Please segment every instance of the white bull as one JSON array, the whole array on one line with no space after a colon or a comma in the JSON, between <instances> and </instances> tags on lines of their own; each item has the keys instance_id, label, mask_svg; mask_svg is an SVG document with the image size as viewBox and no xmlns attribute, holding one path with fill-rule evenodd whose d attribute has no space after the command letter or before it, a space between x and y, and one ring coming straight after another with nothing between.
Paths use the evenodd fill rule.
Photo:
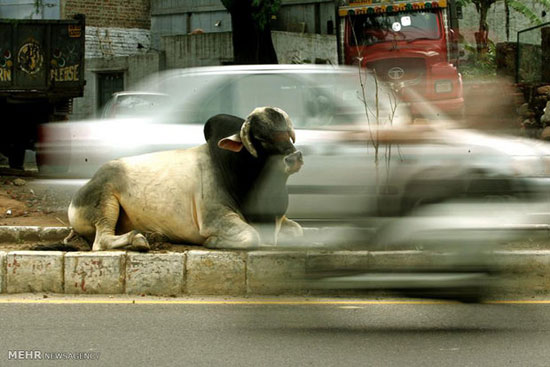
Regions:
<instances>
[{"instance_id":1,"label":"white bull","mask_svg":"<svg viewBox=\"0 0 550 367\"><path fill-rule=\"evenodd\" d=\"M279 231L292 235L302 235L301 226L285 217L288 200L286 181L289 175L299 170L302 164L301 154L293 145L295 135L288 115L278 108L265 107L256 109L244 120L230 115L218 115L211 118L205 126L206 144L189 149L158 152L111 161L100 168L91 180L77 192L69 207L68 213L73 232L64 240L67 245L76 233L91 242L94 251L129 247L148 250L149 244L144 234L151 233L161 235L170 242L200 244L213 248L249 248L259 245L260 235L252 224L270 222L275 225L275 242ZM260 177L279 177L267 184Z\"/></svg>"}]
</instances>

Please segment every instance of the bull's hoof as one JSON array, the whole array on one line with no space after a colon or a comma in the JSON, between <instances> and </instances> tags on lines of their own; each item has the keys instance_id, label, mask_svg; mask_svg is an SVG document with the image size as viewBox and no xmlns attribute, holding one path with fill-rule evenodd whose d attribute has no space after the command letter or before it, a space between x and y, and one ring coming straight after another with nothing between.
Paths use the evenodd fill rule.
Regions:
<instances>
[{"instance_id":1,"label":"bull's hoof","mask_svg":"<svg viewBox=\"0 0 550 367\"><path fill-rule=\"evenodd\" d=\"M128 250L136 251L141 252L146 252L150 250L150 246L145 236L139 233L133 237L133 238L129 247L128 245Z\"/></svg>"}]
</instances>

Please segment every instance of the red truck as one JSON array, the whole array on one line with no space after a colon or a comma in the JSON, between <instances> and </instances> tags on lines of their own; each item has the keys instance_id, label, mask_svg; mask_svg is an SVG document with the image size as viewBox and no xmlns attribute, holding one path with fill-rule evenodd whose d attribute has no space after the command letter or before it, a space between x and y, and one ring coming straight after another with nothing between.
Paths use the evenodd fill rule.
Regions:
<instances>
[{"instance_id":1,"label":"red truck","mask_svg":"<svg viewBox=\"0 0 550 367\"><path fill-rule=\"evenodd\" d=\"M464 106L462 79L457 69L458 53L457 41L458 25L454 0L419 1L403 0L350 0L347 4L339 7L338 12L340 17L342 49L345 64L356 65L360 62L362 66L375 71L378 78L388 83L398 94L403 102L408 103L414 115L433 115L442 112L449 115L458 116L462 115Z\"/></svg>"}]
</instances>

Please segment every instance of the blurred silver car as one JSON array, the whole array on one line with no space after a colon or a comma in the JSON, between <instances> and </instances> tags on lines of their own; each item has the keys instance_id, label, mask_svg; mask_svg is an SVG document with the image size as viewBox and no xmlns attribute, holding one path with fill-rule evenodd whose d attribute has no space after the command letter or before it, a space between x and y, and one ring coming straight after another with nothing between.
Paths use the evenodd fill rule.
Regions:
<instances>
[{"instance_id":1,"label":"blurred silver car","mask_svg":"<svg viewBox=\"0 0 550 367\"><path fill-rule=\"evenodd\" d=\"M344 268L314 269L307 283L313 287L330 288L422 288L439 289L446 286L456 289L482 286L492 270L487 254L492 245L538 223L548 223L550 218L532 213L545 213L538 203L546 201L546 184L550 175L550 146L545 142L478 132L462 128L447 121L411 120L407 108L396 99L392 92L367 73L359 72L357 68L310 65L250 65L173 70L154 75L138 87L119 96L163 96L170 101L152 114L42 125L37 155L40 171L70 176L90 177L100 165L114 158L159 150L187 148L204 143L203 125L213 114L224 113L245 117L256 107L268 105L280 107L290 115L296 131L296 147L304 154L304 167L288 179L289 203L288 216L312 228L341 222L350 227L308 232L308 240L316 246L345 248L356 243L381 246L386 250L423 247L454 254L433 269L401 269L399 274L388 275L392 267L376 274L364 273L364 269ZM471 297L469 290L461 296Z\"/></svg>"},{"instance_id":2,"label":"blurred silver car","mask_svg":"<svg viewBox=\"0 0 550 367\"><path fill-rule=\"evenodd\" d=\"M137 91L139 92L124 91L114 93L110 99L101 110L100 115L101 118L117 118L147 116L153 116L162 111L166 106L170 104L171 97L163 93Z\"/></svg>"}]
</instances>

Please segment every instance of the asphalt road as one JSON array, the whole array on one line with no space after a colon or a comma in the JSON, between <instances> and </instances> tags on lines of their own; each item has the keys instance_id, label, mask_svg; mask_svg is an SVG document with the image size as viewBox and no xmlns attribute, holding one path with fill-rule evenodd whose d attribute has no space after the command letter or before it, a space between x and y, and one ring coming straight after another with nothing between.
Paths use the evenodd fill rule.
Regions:
<instances>
[{"instance_id":1,"label":"asphalt road","mask_svg":"<svg viewBox=\"0 0 550 367\"><path fill-rule=\"evenodd\" d=\"M265 299L217 300L138 298L135 304L127 297L103 298L53 298L2 296L0 300L0 325L3 336L0 340L0 365L31 366L56 364L51 360L13 360L16 350L46 353L84 353L100 359L83 361L64 361L65 365L80 364L104 366L380 366L550 366L550 301L536 303L470 305L446 302L393 300L374 301L351 299L326 300L321 302L303 299L269 301Z\"/></svg>"}]
</instances>

